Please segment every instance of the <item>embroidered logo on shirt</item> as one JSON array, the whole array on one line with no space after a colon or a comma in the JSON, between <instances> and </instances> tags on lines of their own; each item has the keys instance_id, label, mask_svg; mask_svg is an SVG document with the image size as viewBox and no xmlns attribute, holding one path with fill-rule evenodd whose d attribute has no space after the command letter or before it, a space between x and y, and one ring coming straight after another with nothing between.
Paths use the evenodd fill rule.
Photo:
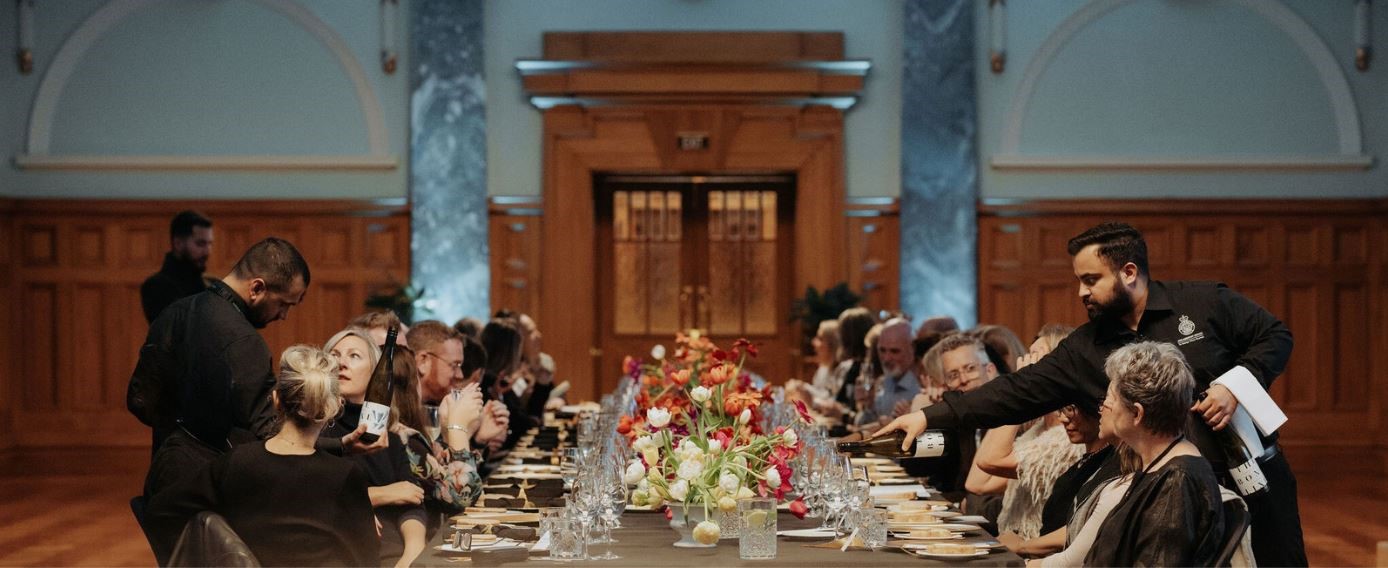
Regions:
<instances>
[{"instance_id":1,"label":"embroidered logo on shirt","mask_svg":"<svg viewBox=\"0 0 1388 568\"><path fill-rule=\"evenodd\" d=\"M1178 331L1183 335L1189 335L1193 333L1195 329L1195 324L1191 321L1187 315L1183 315L1179 318Z\"/></svg>"},{"instance_id":2,"label":"embroidered logo on shirt","mask_svg":"<svg viewBox=\"0 0 1388 568\"><path fill-rule=\"evenodd\" d=\"M1178 345L1182 346L1205 338L1203 332L1190 335L1195 332L1195 326L1194 322L1190 320L1188 316L1182 315L1179 319L1178 330L1181 334L1186 336L1177 341Z\"/></svg>"}]
</instances>

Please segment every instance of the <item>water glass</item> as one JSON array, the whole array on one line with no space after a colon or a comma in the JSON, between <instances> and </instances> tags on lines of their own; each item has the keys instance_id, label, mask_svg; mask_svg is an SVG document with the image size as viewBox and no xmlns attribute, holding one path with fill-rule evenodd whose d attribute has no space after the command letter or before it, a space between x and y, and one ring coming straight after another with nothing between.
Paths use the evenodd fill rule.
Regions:
<instances>
[{"instance_id":1,"label":"water glass","mask_svg":"<svg viewBox=\"0 0 1388 568\"><path fill-rule=\"evenodd\" d=\"M560 517L551 522L550 558L558 560L581 560L587 557L587 537L585 523L576 519Z\"/></svg>"},{"instance_id":2,"label":"water glass","mask_svg":"<svg viewBox=\"0 0 1388 568\"><path fill-rule=\"evenodd\" d=\"M738 501L738 513L742 520L741 533L739 539L739 557L744 560L771 559L776 557L777 512L775 500L768 498L752 498Z\"/></svg>"},{"instance_id":3,"label":"water glass","mask_svg":"<svg viewBox=\"0 0 1388 568\"><path fill-rule=\"evenodd\" d=\"M859 536L864 546L870 549L875 550L886 545L888 537L888 515L886 510L875 508L866 508L859 511L857 516Z\"/></svg>"},{"instance_id":4,"label":"water glass","mask_svg":"<svg viewBox=\"0 0 1388 568\"><path fill-rule=\"evenodd\" d=\"M539 533L542 537L545 534L553 532L553 522L558 519L563 518L565 508L561 507L548 507L539 509L540 520L539 527Z\"/></svg>"}]
</instances>

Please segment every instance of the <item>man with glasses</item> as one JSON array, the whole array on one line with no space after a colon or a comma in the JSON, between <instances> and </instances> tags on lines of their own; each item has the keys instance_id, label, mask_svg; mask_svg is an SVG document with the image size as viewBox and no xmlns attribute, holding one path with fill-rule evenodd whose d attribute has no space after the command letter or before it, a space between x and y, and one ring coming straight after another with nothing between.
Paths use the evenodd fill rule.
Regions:
<instances>
[{"instance_id":1,"label":"man with glasses","mask_svg":"<svg viewBox=\"0 0 1388 568\"><path fill-rule=\"evenodd\" d=\"M405 340L414 353L419 380L420 397L424 405L438 407L454 389L462 389L467 381L464 371L464 357L463 336L452 327L435 320L420 321L410 328ZM483 416L477 432L468 432L477 445L488 445L499 437L504 439L509 423L509 415L503 404L489 403L484 407ZM440 409L440 421L447 413L447 409Z\"/></svg>"},{"instance_id":2,"label":"man with glasses","mask_svg":"<svg viewBox=\"0 0 1388 568\"><path fill-rule=\"evenodd\" d=\"M988 357L985 345L977 338L968 334L958 333L946 337L933 347L939 357L947 389L952 392L969 392L998 376L997 368ZM1002 503L1000 495L981 495L965 492L964 486L984 431L970 427L961 427L956 429L959 451L959 461L956 466L944 472L945 478L937 473L932 479L933 483L950 487L947 491L954 498L965 497L965 513L980 515L994 522L1000 512Z\"/></svg>"}]
</instances>

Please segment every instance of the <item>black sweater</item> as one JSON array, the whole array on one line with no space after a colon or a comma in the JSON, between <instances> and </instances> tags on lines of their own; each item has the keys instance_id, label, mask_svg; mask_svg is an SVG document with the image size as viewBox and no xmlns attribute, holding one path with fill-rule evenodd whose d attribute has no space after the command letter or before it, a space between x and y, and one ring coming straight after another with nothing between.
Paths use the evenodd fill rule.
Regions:
<instances>
[{"instance_id":1,"label":"black sweater","mask_svg":"<svg viewBox=\"0 0 1388 568\"><path fill-rule=\"evenodd\" d=\"M245 444L209 463L207 467L152 497L145 514L157 547L170 551L188 520L201 511L213 511L223 516L264 566L353 566L376 565L378 544L365 476L348 461L319 451L311 455L279 455L266 450L263 441Z\"/></svg>"},{"instance_id":2,"label":"black sweater","mask_svg":"<svg viewBox=\"0 0 1388 568\"><path fill-rule=\"evenodd\" d=\"M417 483L404 445L397 436L386 434L389 446L384 450L365 455L357 454L346 457L366 477L368 485L374 487L389 485L401 481ZM403 555L404 543L400 527L405 521L416 520L428 528L428 514L424 506L420 505L395 505L376 507L375 512L382 525L381 534L380 565L392 565ZM362 405L346 403L341 416L323 430L322 437L339 438L355 430L359 422Z\"/></svg>"}]
</instances>

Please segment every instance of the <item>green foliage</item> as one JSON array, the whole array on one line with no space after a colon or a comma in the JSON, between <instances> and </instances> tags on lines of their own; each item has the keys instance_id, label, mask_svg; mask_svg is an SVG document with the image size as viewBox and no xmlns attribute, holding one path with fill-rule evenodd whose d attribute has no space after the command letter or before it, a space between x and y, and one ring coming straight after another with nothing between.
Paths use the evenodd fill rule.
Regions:
<instances>
[{"instance_id":1,"label":"green foliage","mask_svg":"<svg viewBox=\"0 0 1388 568\"><path fill-rule=\"evenodd\" d=\"M413 315L415 302L424 295L425 290L411 285L403 285L393 281L391 285L372 294L365 301L366 307L371 310L394 311L404 324L413 325Z\"/></svg>"},{"instance_id":2,"label":"green foliage","mask_svg":"<svg viewBox=\"0 0 1388 568\"><path fill-rule=\"evenodd\" d=\"M794 300L791 310L791 321L801 321L803 333L802 340L806 345L815 334L821 321L837 318L842 311L857 306L863 297L850 290L846 282L841 282L821 293L813 286L808 287L804 297Z\"/></svg>"}]
</instances>

